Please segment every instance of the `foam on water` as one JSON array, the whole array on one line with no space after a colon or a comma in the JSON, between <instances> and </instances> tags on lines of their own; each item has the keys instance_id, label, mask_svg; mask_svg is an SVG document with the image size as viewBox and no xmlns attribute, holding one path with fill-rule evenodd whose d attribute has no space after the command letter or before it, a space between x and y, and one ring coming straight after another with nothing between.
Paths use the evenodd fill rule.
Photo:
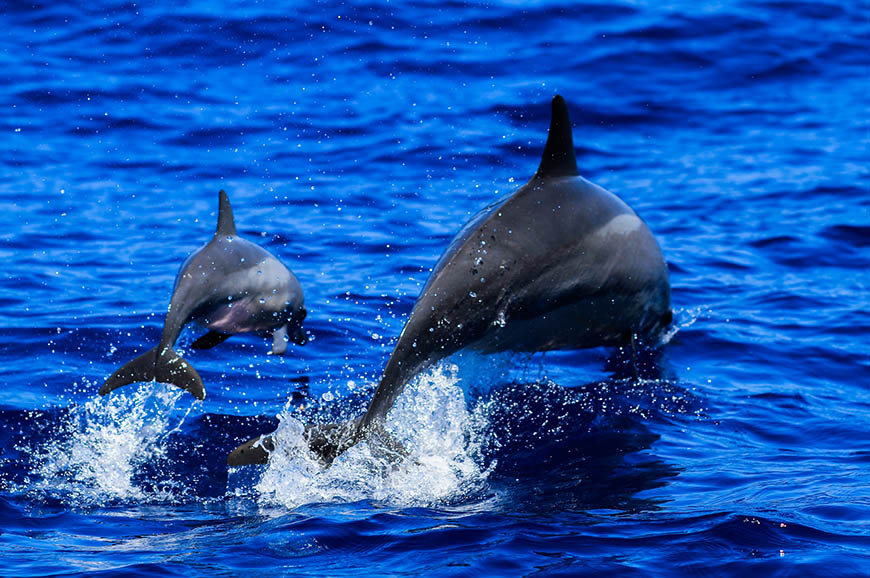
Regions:
<instances>
[{"instance_id":1,"label":"foam on water","mask_svg":"<svg viewBox=\"0 0 870 578\"><path fill-rule=\"evenodd\" d=\"M25 489L30 493L56 499L78 506L94 506L116 501L171 501L178 490L165 484L150 491L144 491L136 481L137 470L145 464L158 464L166 458L166 439L179 429L195 405L190 405L185 409L175 406L185 393L180 389L152 382L138 387L129 387L105 397L93 399L80 405L72 406L66 418L59 424L54 439L40 440L34 451L36 455L35 483Z\"/></svg>"},{"instance_id":2,"label":"foam on water","mask_svg":"<svg viewBox=\"0 0 870 578\"><path fill-rule=\"evenodd\" d=\"M324 468L309 452L303 437L304 426L286 410L280 416L280 425L274 436L276 449L254 485L261 503L294 508L302 504L321 502L350 502L369 500L403 506L428 505L459 500L480 490L489 472L480 465L479 454L484 427L467 406L454 366L439 366L420 375L409 384L388 417L385 428L410 454L399 462L367 442L359 443L337 458L330 467Z\"/></svg>"}]
</instances>

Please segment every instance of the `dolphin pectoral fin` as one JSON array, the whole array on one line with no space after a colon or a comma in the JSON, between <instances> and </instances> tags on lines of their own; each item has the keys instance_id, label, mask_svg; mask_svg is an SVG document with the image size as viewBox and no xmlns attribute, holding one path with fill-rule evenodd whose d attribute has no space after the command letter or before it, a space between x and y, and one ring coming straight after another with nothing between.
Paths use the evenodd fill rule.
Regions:
<instances>
[{"instance_id":1,"label":"dolphin pectoral fin","mask_svg":"<svg viewBox=\"0 0 870 578\"><path fill-rule=\"evenodd\" d=\"M268 463L269 456L275 449L274 441L270 435L261 435L242 444L232 451L227 458L227 464L231 467L238 467L248 465L262 465Z\"/></svg>"},{"instance_id":2,"label":"dolphin pectoral fin","mask_svg":"<svg viewBox=\"0 0 870 578\"><path fill-rule=\"evenodd\" d=\"M286 352L288 340L288 336L287 325L285 324L273 331L272 338L272 348L271 353L274 355L280 355Z\"/></svg>"},{"instance_id":3,"label":"dolphin pectoral fin","mask_svg":"<svg viewBox=\"0 0 870 578\"><path fill-rule=\"evenodd\" d=\"M155 380L162 383L170 383L188 391L198 399L202 400L205 396L204 384L195 369L172 349L168 349L161 354L158 350L158 346L141 355L118 369L103 385L99 391L100 395L105 395L117 388L130 384Z\"/></svg>"},{"instance_id":4,"label":"dolphin pectoral fin","mask_svg":"<svg viewBox=\"0 0 870 578\"><path fill-rule=\"evenodd\" d=\"M223 342L229 338L231 334L210 331L196 340L191 344L191 348L200 350L209 349Z\"/></svg>"}]
</instances>

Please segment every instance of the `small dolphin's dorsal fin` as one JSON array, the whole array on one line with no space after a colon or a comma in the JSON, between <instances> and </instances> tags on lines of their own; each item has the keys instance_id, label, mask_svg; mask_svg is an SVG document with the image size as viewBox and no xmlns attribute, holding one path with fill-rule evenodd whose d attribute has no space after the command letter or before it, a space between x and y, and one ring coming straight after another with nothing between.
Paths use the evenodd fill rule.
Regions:
<instances>
[{"instance_id":1,"label":"small dolphin's dorsal fin","mask_svg":"<svg viewBox=\"0 0 870 578\"><path fill-rule=\"evenodd\" d=\"M219 195L219 209L218 222L215 236L233 236L237 235L232 209L228 196L224 190L220 190Z\"/></svg>"},{"instance_id":2,"label":"small dolphin's dorsal fin","mask_svg":"<svg viewBox=\"0 0 870 578\"><path fill-rule=\"evenodd\" d=\"M556 95L552 101L552 114L548 137L544 152L538 169L535 174L535 178L574 176L579 175L574 151L571 124L566 103L560 95Z\"/></svg>"}]
</instances>

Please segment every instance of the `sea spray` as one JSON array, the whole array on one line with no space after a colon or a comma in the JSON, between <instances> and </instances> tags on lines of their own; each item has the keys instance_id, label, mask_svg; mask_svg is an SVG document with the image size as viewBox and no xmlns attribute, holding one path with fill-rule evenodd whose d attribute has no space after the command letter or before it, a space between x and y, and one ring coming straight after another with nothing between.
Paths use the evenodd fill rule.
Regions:
<instances>
[{"instance_id":1,"label":"sea spray","mask_svg":"<svg viewBox=\"0 0 870 578\"><path fill-rule=\"evenodd\" d=\"M117 501L172 501L178 492L167 483L153 485L146 492L137 483L137 472L145 463L152 467L166 459L166 442L171 433L177 432L195 406L175 407L184 392L180 389L155 383L145 385L71 407L65 420L59 423L53 439L33 440L32 450L35 454L34 483L25 490L29 493L81 507L96 506Z\"/></svg>"},{"instance_id":2,"label":"sea spray","mask_svg":"<svg viewBox=\"0 0 870 578\"><path fill-rule=\"evenodd\" d=\"M307 503L371 500L398 506L421 506L462 500L481 489L488 474L479 464L480 433L485 430L468 410L462 390L458 385L455 366L439 366L420 375L410 382L388 416L385 428L408 452L407 456L397 460L365 441L353 446L335 460L331 466L323 467L309 451L303 437L304 425L286 411L280 417L280 425L274 436L276 448L255 484L255 489L263 506L280 505L291 509Z\"/></svg>"}]
</instances>

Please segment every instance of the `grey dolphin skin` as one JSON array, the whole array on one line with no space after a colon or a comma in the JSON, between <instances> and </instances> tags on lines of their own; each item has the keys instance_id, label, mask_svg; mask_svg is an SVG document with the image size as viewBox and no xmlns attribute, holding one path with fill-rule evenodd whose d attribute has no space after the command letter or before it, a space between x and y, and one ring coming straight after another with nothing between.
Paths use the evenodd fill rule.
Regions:
<instances>
[{"instance_id":1,"label":"grey dolphin skin","mask_svg":"<svg viewBox=\"0 0 870 578\"><path fill-rule=\"evenodd\" d=\"M160 342L157 346L118 369L99 390L101 396L127 384L154 380L176 385L202 400L205 396L204 385L196 370L173 349L184 326L195 321L210 331L191 345L195 349L208 349L220 343L233 334L248 332L272 333L272 354L284 354L288 338L301 345L306 341L301 325L306 313L301 286L292 272L273 255L261 247L238 236L229 199L222 189L219 193L219 212L217 229L212 239L186 259L177 275Z\"/></svg>"},{"instance_id":2,"label":"grey dolphin skin","mask_svg":"<svg viewBox=\"0 0 870 578\"><path fill-rule=\"evenodd\" d=\"M327 463L360 440L370 436L385 437L381 425L409 379L425 368L465 347L492 353L507 350L531 352L634 344L638 341L655 344L671 321L669 274L665 261L653 234L631 208L614 195L578 175L567 105L560 95L552 100L552 117L548 139L539 168L529 182L508 197L484 209L460 231L439 260L420 295L392 353L365 415L344 425L310 426L306 432L310 448ZM228 464L264 463L274 446L274 440L264 436L245 443L230 454Z\"/></svg>"}]
</instances>

